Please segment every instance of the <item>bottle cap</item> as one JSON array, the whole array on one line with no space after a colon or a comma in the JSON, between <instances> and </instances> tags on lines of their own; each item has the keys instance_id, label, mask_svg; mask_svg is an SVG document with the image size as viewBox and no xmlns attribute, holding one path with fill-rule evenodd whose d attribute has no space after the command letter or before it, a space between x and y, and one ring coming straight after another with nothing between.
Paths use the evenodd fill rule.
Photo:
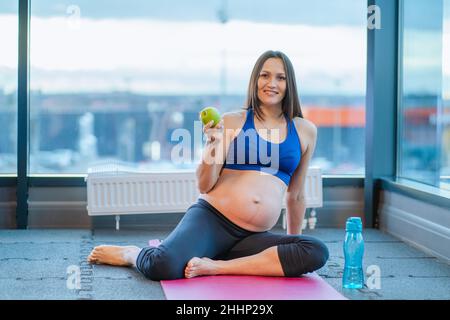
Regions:
<instances>
[{"instance_id":1,"label":"bottle cap","mask_svg":"<svg viewBox=\"0 0 450 320\"><path fill-rule=\"evenodd\" d=\"M361 232L362 230L362 221L360 217L351 217L347 219L346 226L346 231L352 231Z\"/></svg>"}]
</instances>

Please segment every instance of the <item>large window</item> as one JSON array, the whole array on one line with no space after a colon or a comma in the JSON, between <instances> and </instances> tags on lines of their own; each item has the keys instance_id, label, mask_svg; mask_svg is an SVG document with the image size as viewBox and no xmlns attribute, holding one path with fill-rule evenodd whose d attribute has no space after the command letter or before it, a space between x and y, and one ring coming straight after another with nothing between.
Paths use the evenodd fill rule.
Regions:
<instances>
[{"instance_id":1,"label":"large window","mask_svg":"<svg viewBox=\"0 0 450 320\"><path fill-rule=\"evenodd\" d=\"M304 115L318 126L319 138L312 164L331 174L364 174L364 151L367 2L358 0L277 1L201 0L194 1L102 0L74 0L68 1L40 0L32 2L30 63L31 132L31 173L85 173L89 166L103 162L118 161L148 170L194 168L201 153L201 129L195 124L200 109L213 104L222 112L240 109L243 105L251 70L258 56L268 49L282 50L294 63ZM190 157L173 161L173 149L183 140L176 129L187 129L191 138L187 142L191 147Z\"/></svg>"},{"instance_id":2,"label":"large window","mask_svg":"<svg viewBox=\"0 0 450 320\"><path fill-rule=\"evenodd\" d=\"M399 176L445 189L450 190L450 23L450 0L423 1L419 0L404 0L403 5L402 48L403 46L401 83L402 97L400 102L399 131Z\"/></svg>"},{"instance_id":3,"label":"large window","mask_svg":"<svg viewBox=\"0 0 450 320\"><path fill-rule=\"evenodd\" d=\"M17 158L16 154L17 148L17 85L18 81L17 76L18 52L18 0L2 0L0 3L0 129L0 174L15 174L17 171Z\"/></svg>"}]
</instances>

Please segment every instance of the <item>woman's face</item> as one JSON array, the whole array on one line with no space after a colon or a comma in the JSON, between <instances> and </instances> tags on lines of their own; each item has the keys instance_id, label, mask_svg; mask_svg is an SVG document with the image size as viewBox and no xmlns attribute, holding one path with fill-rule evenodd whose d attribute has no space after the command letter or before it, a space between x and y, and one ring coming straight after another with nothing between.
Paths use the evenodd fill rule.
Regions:
<instances>
[{"instance_id":1,"label":"woman's face","mask_svg":"<svg viewBox=\"0 0 450 320\"><path fill-rule=\"evenodd\" d=\"M281 109L281 104L286 92L286 75L284 65L282 60L278 58L268 58L265 62L260 72L258 79L257 87L258 93L258 97L260 101L263 106L279 106Z\"/></svg>"}]
</instances>

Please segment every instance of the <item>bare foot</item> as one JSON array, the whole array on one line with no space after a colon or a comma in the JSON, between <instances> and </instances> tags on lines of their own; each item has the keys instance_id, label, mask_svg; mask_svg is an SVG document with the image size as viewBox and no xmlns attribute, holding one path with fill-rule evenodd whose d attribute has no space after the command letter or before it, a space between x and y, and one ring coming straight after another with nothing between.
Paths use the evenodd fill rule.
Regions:
<instances>
[{"instance_id":1,"label":"bare foot","mask_svg":"<svg viewBox=\"0 0 450 320\"><path fill-rule=\"evenodd\" d=\"M90 254L87 259L89 263L103 264L107 264L117 266L130 266L134 265L137 257L141 249L135 246L119 246L105 245L101 245L95 247Z\"/></svg>"},{"instance_id":2,"label":"bare foot","mask_svg":"<svg viewBox=\"0 0 450 320\"><path fill-rule=\"evenodd\" d=\"M192 278L197 276L208 275L215 275L219 273L220 261L216 261L205 257L203 258L193 257L187 264L185 270L185 278Z\"/></svg>"}]
</instances>

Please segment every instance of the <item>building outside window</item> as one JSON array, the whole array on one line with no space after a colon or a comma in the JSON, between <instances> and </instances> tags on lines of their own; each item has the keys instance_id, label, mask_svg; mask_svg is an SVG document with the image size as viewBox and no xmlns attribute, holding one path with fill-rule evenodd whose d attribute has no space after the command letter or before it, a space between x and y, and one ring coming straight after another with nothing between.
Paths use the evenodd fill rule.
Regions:
<instances>
[{"instance_id":1,"label":"building outside window","mask_svg":"<svg viewBox=\"0 0 450 320\"><path fill-rule=\"evenodd\" d=\"M39 0L31 3L30 94L30 174L84 174L90 166L101 163L118 162L145 170L174 170L195 168L201 153L201 143L197 143L199 131L195 125L200 110L206 106L216 106L222 113L243 108L252 67L260 54L269 49L284 51L294 64L304 116L316 124L319 131L316 151L311 166L320 166L325 174L364 174L365 85L366 77L366 31L367 3L358 0L278 1L275 7L271 1L204 0L190 1L173 0L160 2L143 0L121 1L71 1ZM181 142L176 135L177 129L186 129L191 134L191 154L188 162L173 162L173 147Z\"/></svg>"},{"instance_id":2,"label":"building outside window","mask_svg":"<svg viewBox=\"0 0 450 320\"><path fill-rule=\"evenodd\" d=\"M424 2L420 0L404 0L402 6L402 23L401 28L402 36L401 45L402 49L400 82L401 96L399 103L399 129L398 172L400 177L416 181L440 188L450 190L450 0L441 0Z\"/></svg>"},{"instance_id":3,"label":"building outside window","mask_svg":"<svg viewBox=\"0 0 450 320\"><path fill-rule=\"evenodd\" d=\"M17 89L18 77L17 73L18 55L18 0L3 0L0 4L0 100L0 174L16 174L17 170Z\"/></svg>"}]
</instances>

